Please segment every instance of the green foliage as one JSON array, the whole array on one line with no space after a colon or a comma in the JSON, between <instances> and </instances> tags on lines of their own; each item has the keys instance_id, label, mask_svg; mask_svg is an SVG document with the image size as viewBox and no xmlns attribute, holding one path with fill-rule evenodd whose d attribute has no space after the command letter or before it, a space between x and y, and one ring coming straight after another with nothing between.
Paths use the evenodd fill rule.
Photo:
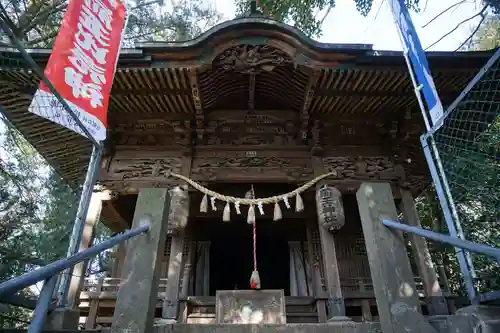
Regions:
<instances>
[{"instance_id":1,"label":"green foliage","mask_svg":"<svg viewBox=\"0 0 500 333\"><path fill-rule=\"evenodd\" d=\"M181 1L172 1L166 5L163 0L137 0L126 3L131 13L127 27L125 38L129 45L139 41L164 40L185 40L193 37L220 21L222 17L203 0ZM68 0L47 1L43 0L24 1L18 0L0 0L0 18L6 22L14 34L28 47L50 47L58 33L61 22L67 6ZM0 33L0 43L2 37Z\"/></svg>"},{"instance_id":2,"label":"green foliage","mask_svg":"<svg viewBox=\"0 0 500 333\"><path fill-rule=\"evenodd\" d=\"M74 193L59 176L53 171L36 151L22 137L16 130L0 123L0 158L0 281L28 272L46 264L65 257L68 247L79 199L79 193ZM30 318L30 312L21 308L11 307L0 316L0 328L13 327L23 327ZM102 253L90 263L87 275L101 274L108 269L109 253ZM109 237L109 232L101 223L96 231L95 241L99 242ZM27 289L22 292L23 297L33 297L33 289Z\"/></svg>"},{"instance_id":3,"label":"green foliage","mask_svg":"<svg viewBox=\"0 0 500 333\"><path fill-rule=\"evenodd\" d=\"M129 42L158 40L165 41L181 41L188 40L200 34L222 20L222 15L218 13L204 0L194 0L172 1L168 7L168 11L162 13L162 6L158 3L154 3L150 0L139 0L132 6L134 15L130 16L129 23L126 32L125 40Z\"/></svg>"},{"instance_id":4,"label":"green foliage","mask_svg":"<svg viewBox=\"0 0 500 333\"><path fill-rule=\"evenodd\" d=\"M465 96L448 115L441 128L433 135L436 143L456 210L466 239L478 243L500 248L500 230L497 225L500 218L500 172L500 106L498 102L500 61L496 61L472 87ZM472 254L472 259L477 275L475 286L480 293L500 289L500 266L492 258L482 255ZM430 225L440 232L449 233L444 226L443 219L437 205L436 195L432 193L429 199L423 200L418 207L423 223ZM444 253L443 257L447 262L446 269L453 292L461 294L465 292L461 284L461 278L453 249L447 248L440 248ZM474 38L475 48L486 48L497 43L498 21L496 17L487 22ZM434 192L431 187L427 193Z\"/></svg>"},{"instance_id":5,"label":"green foliage","mask_svg":"<svg viewBox=\"0 0 500 333\"><path fill-rule=\"evenodd\" d=\"M9 127L7 123L0 123L0 198L0 280L6 279L23 274L47 263L65 256L74 216L75 196L71 191L51 169L36 151L22 137L15 129ZM7 312L3 312L0 318L0 327L19 327L25 325L24 321L29 319L29 311L19 308L11 307ZM21 294L26 297L32 296L33 289L26 289Z\"/></svg>"},{"instance_id":6,"label":"green foliage","mask_svg":"<svg viewBox=\"0 0 500 333\"><path fill-rule=\"evenodd\" d=\"M446 133L438 133L437 139L447 177L449 181L452 195L454 199L466 238L476 243L487 244L494 247L500 247L500 230L497 225L500 218L500 199L497 194L500 189L500 177L498 173L500 169L500 155L498 151L498 144L500 136L500 117L497 115L489 126L483 132L479 133L474 130L469 130L475 139L464 142L445 140ZM482 255L473 255L473 261L478 277L476 285L479 291L499 290L500 286L500 267L492 258ZM478 90L468 94L467 100L485 101L488 94L488 87L497 90L488 84L482 84ZM458 107L463 117L467 117L468 108ZM484 114L478 104L473 110L475 114L480 113ZM485 81L491 81L495 74L485 76ZM494 110L498 110L498 106L492 105Z\"/></svg>"},{"instance_id":7,"label":"green foliage","mask_svg":"<svg viewBox=\"0 0 500 333\"><path fill-rule=\"evenodd\" d=\"M6 278L30 269L41 261L36 257L35 236L34 229L39 229L42 219L38 204L42 199L41 182L44 182L38 175L38 170L33 169L32 165L39 165L43 162L36 152L23 140L17 132L6 129L2 134L3 140L3 151L1 163L0 188L0 251L2 255L0 259L0 278ZM15 258L23 258L14 262L9 262Z\"/></svg>"},{"instance_id":8,"label":"green foliage","mask_svg":"<svg viewBox=\"0 0 500 333\"><path fill-rule=\"evenodd\" d=\"M483 3L488 5L491 7L494 14L500 14L500 0L483 0Z\"/></svg>"},{"instance_id":9,"label":"green foliage","mask_svg":"<svg viewBox=\"0 0 500 333\"><path fill-rule=\"evenodd\" d=\"M292 25L310 37L317 37L321 35L322 29L322 24L326 16L335 5L335 0L259 0L258 3L260 8L264 15L272 18L278 21ZM372 10L373 0L354 0L357 10L365 16ZM248 15L250 10L249 0L236 0L238 16ZM405 2L408 8L418 11L419 0L406 0ZM318 17L321 12L322 16Z\"/></svg>"},{"instance_id":10,"label":"green foliage","mask_svg":"<svg viewBox=\"0 0 500 333\"><path fill-rule=\"evenodd\" d=\"M488 16L483 24L473 38L470 48L474 50L490 50L496 48L500 46L500 17L496 15L491 15L493 16Z\"/></svg>"}]
</instances>

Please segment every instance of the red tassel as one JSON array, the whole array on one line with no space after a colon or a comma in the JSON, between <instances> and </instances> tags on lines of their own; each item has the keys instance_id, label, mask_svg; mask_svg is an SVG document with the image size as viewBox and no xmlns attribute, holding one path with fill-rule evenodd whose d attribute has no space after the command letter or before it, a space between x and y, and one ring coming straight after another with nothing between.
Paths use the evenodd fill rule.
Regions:
<instances>
[{"instance_id":1,"label":"red tassel","mask_svg":"<svg viewBox=\"0 0 500 333\"><path fill-rule=\"evenodd\" d=\"M258 290L262 289L261 288L260 278L259 274L257 270L254 270L252 273L251 277L250 282L251 289Z\"/></svg>"}]
</instances>

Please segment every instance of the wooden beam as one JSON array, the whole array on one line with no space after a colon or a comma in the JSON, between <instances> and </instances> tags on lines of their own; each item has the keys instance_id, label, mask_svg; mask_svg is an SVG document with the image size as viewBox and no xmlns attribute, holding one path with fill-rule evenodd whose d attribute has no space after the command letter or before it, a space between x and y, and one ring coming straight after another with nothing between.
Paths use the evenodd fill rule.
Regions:
<instances>
[{"instance_id":1,"label":"wooden beam","mask_svg":"<svg viewBox=\"0 0 500 333\"><path fill-rule=\"evenodd\" d=\"M112 200L106 200L108 201L103 201L103 215L109 215L106 217L109 217L113 222L117 222L118 226L123 230L129 228L127 221L123 218L114 205Z\"/></svg>"},{"instance_id":2,"label":"wooden beam","mask_svg":"<svg viewBox=\"0 0 500 333\"><path fill-rule=\"evenodd\" d=\"M251 111L253 111L255 107L255 92L256 74L254 73L250 73L249 76L249 92L248 109Z\"/></svg>"},{"instance_id":3,"label":"wooden beam","mask_svg":"<svg viewBox=\"0 0 500 333\"><path fill-rule=\"evenodd\" d=\"M306 141L308 137L309 113L309 108L313 99L315 95L316 89L316 85L319 77L320 71L316 70L313 70L309 77L307 85L304 94L304 100L302 106L300 117L301 117L301 127L300 132L301 134L299 140L302 141Z\"/></svg>"},{"instance_id":4,"label":"wooden beam","mask_svg":"<svg viewBox=\"0 0 500 333\"><path fill-rule=\"evenodd\" d=\"M319 88L315 90L315 96L341 97L356 97L360 96L365 97L414 97L416 93L412 90L385 91L371 91L373 90L365 91L357 91L341 89L331 89ZM455 91L445 91L439 92L439 96L444 99L449 98L453 98L459 95L459 90Z\"/></svg>"},{"instance_id":5,"label":"wooden beam","mask_svg":"<svg viewBox=\"0 0 500 333\"><path fill-rule=\"evenodd\" d=\"M178 95L188 95L192 92L187 89L170 89L172 88L164 89L151 88L131 89L124 89L114 88L111 93L115 95L122 95L127 96L125 95L146 96L155 96Z\"/></svg>"},{"instance_id":6,"label":"wooden beam","mask_svg":"<svg viewBox=\"0 0 500 333\"><path fill-rule=\"evenodd\" d=\"M111 92L113 95L128 96L132 95L137 96L156 96L179 95L188 95L192 92L188 89L169 89L147 88L133 89L129 89L113 88ZM10 88L21 94L27 94L31 96L35 93L39 86L36 85L20 84L2 80L0 80L0 85Z\"/></svg>"},{"instance_id":7,"label":"wooden beam","mask_svg":"<svg viewBox=\"0 0 500 333\"><path fill-rule=\"evenodd\" d=\"M196 131L198 140L202 140L204 135L204 113L202 105L201 100L199 85L198 81L196 68L191 68L188 72L189 79L193 101L195 108L196 113L195 117L196 125Z\"/></svg>"}]
</instances>

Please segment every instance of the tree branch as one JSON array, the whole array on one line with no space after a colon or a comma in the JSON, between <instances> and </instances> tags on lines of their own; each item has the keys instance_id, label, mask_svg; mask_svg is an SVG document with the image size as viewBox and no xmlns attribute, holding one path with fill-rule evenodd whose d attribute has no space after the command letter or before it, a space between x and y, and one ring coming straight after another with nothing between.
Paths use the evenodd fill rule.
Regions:
<instances>
[{"instance_id":1,"label":"tree branch","mask_svg":"<svg viewBox=\"0 0 500 333\"><path fill-rule=\"evenodd\" d=\"M15 24L10 18L5 8L0 1L0 19L3 20L16 36L19 36L19 30Z\"/></svg>"},{"instance_id":2,"label":"tree branch","mask_svg":"<svg viewBox=\"0 0 500 333\"><path fill-rule=\"evenodd\" d=\"M440 38L425 49L426 50L427 50L439 43L441 41L455 31L463 24L479 16L484 16L484 13L488 7L488 5L485 5L481 10L481 11L466 19L457 24L454 28Z\"/></svg>"},{"instance_id":3,"label":"tree branch","mask_svg":"<svg viewBox=\"0 0 500 333\"><path fill-rule=\"evenodd\" d=\"M448 7L442 11L433 18L427 23L422 26L422 28L424 28L430 24L434 21L439 17L447 12L453 8L462 4L466 2L468 0L462 0Z\"/></svg>"},{"instance_id":4,"label":"tree branch","mask_svg":"<svg viewBox=\"0 0 500 333\"><path fill-rule=\"evenodd\" d=\"M25 198L23 194L24 192L22 187L19 183L15 176L11 175L5 168L3 160L0 159L0 174L1 174L10 180L18 190L21 196L21 197Z\"/></svg>"},{"instance_id":5,"label":"tree branch","mask_svg":"<svg viewBox=\"0 0 500 333\"><path fill-rule=\"evenodd\" d=\"M26 27L22 28L24 33L26 33L32 30L36 26L40 24L42 20L47 20L50 16L55 14L67 8L67 3L62 3L55 7L50 10L45 10L31 20L31 23Z\"/></svg>"},{"instance_id":6,"label":"tree branch","mask_svg":"<svg viewBox=\"0 0 500 333\"><path fill-rule=\"evenodd\" d=\"M428 0L426 0L421 13L424 14L427 9L428 4Z\"/></svg>"},{"instance_id":7,"label":"tree branch","mask_svg":"<svg viewBox=\"0 0 500 333\"><path fill-rule=\"evenodd\" d=\"M28 256L26 256L22 254L16 253L12 253L12 249L0 249L0 254L4 257L1 259L8 260L15 260L25 264L28 264L40 266L45 266L47 263L43 260L39 258Z\"/></svg>"},{"instance_id":8,"label":"tree branch","mask_svg":"<svg viewBox=\"0 0 500 333\"><path fill-rule=\"evenodd\" d=\"M128 40L140 38L153 34L157 33L164 30L169 30L173 32L175 32L175 30L164 27L158 27L158 28L152 31L150 31L138 34L132 36L128 36L124 39L127 40Z\"/></svg>"},{"instance_id":9,"label":"tree branch","mask_svg":"<svg viewBox=\"0 0 500 333\"><path fill-rule=\"evenodd\" d=\"M19 29L24 30L23 26L24 27L28 26L32 21L34 19L41 13L43 14L42 8L43 10L45 2L43 1L39 1L41 2L34 2L21 16L18 21L18 23ZM58 0L59 2L58 2L52 6L46 6L49 11L53 6L57 6L61 3L60 2L65 0Z\"/></svg>"},{"instance_id":10,"label":"tree branch","mask_svg":"<svg viewBox=\"0 0 500 333\"><path fill-rule=\"evenodd\" d=\"M322 26L325 20L331 11L331 9L334 7L331 5L329 5L328 8L325 13L323 17L320 21L320 27Z\"/></svg>"},{"instance_id":11,"label":"tree branch","mask_svg":"<svg viewBox=\"0 0 500 333\"><path fill-rule=\"evenodd\" d=\"M481 14L481 19L477 26L476 27L472 32L468 38L458 47L457 48L455 51L456 52L466 45L469 41L471 41L474 36L477 32L485 20L486 16L486 15L483 14L485 13Z\"/></svg>"}]
</instances>

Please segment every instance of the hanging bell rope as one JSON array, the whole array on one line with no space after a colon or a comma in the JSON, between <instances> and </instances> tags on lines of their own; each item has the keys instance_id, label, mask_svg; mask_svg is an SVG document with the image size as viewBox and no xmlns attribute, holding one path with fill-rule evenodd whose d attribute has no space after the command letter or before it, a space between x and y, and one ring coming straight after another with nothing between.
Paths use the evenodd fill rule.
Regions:
<instances>
[{"instance_id":1,"label":"hanging bell rope","mask_svg":"<svg viewBox=\"0 0 500 333\"><path fill-rule=\"evenodd\" d=\"M253 255L253 270L250 279L250 287L255 290L257 290L261 289L261 285L260 276L257 267L257 240L256 225L256 221L253 221ZM255 200L255 194L254 189L252 184L251 188L250 197ZM253 207L252 205L249 207Z\"/></svg>"}]
</instances>

